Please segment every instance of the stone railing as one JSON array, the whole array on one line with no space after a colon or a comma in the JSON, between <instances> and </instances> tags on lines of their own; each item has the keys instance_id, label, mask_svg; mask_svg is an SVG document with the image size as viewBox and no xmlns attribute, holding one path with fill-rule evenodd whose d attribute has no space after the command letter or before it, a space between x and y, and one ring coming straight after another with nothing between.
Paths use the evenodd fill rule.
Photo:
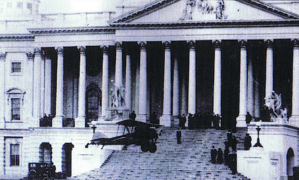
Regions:
<instances>
[{"instance_id":1,"label":"stone railing","mask_svg":"<svg viewBox=\"0 0 299 180\"><path fill-rule=\"evenodd\" d=\"M0 19L0 33L6 34L9 33L28 33L27 28L59 27L70 27L93 26L106 26L108 25L107 21L115 17L115 12L87 12L85 13L78 13L56 14L41 14L28 18L20 20L5 20Z\"/></svg>"}]
</instances>

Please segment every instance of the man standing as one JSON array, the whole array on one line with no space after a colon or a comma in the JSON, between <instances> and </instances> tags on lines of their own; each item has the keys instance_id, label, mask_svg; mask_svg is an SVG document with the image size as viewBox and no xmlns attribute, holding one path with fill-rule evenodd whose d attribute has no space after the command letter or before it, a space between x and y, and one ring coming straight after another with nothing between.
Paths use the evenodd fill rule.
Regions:
<instances>
[{"instance_id":1,"label":"man standing","mask_svg":"<svg viewBox=\"0 0 299 180\"><path fill-rule=\"evenodd\" d=\"M217 151L214 146L212 146L211 153L211 160L214 165L216 163Z\"/></svg>"}]
</instances>

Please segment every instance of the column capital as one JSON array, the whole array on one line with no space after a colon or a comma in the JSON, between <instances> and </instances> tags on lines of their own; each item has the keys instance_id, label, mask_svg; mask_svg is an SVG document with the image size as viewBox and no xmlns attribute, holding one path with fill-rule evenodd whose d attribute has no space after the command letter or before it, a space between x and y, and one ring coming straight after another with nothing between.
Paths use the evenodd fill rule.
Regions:
<instances>
[{"instance_id":1,"label":"column capital","mask_svg":"<svg viewBox=\"0 0 299 180\"><path fill-rule=\"evenodd\" d=\"M42 49L40 47L36 47L35 49L34 47L34 54L37 55L41 55L42 53Z\"/></svg>"},{"instance_id":2,"label":"column capital","mask_svg":"<svg viewBox=\"0 0 299 180\"><path fill-rule=\"evenodd\" d=\"M240 40L239 43L241 48L246 48L247 44L247 40Z\"/></svg>"},{"instance_id":3,"label":"column capital","mask_svg":"<svg viewBox=\"0 0 299 180\"><path fill-rule=\"evenodd\" d=\"M191 40L192 41L189 41L187 42L189 46L189 49L193 49L194 51L196 43L195 42Z\"/></svg>"},{"instance_id":4,"label":"column capital","mask_svg":"<svg viewBox=\"0 0 299 180\"><path fill-rule=\"evenodd\" d=\"M166 49L170 49L171 45L171 42L167 41L164 41L162 42L165 48Z\"/></svg>"},{"instance_id":5,"label":"column capital","mask_svg":"<svg viewBox=\"0 0 299 180\"><path fill-rule=\"evenodd\" d=\"M28 60L33 60L34 58L34 53L32 52L26 52L26 57L27 55Z\"/></svg>"},{"instance_id":6,"label":"column capital","mask_svg":"<svg viewBox=\"0 0 299 180\"><path fill-rule=\"evenodd\" d=\"M108 47L106 46L102 46L103 52L105 54L109 53L108 52Z\"/></svg>"},{"instance_id":7,"label":"column capital","mask_svg":"<svg viewBox=\"0 0 299 180\"><path fill-rule=\"evenodd\" d=\"M217 40L213 41L213 43L215 47L216 48L220 48L221 46L221 40Z\"/></svg>"},{"instance_id":8,"label":"column capital","mask_svg":"<svg viewBox=\"0 0 299 180\"><path fill-rule=\"evenodd\" d=\"M138 42L139 47L140 45L140 50L144 50L145 52L146 48L146 42L142 41L140 42Z\"/></svg>"},{"instance_id":9,"label":"column capital","mask_svg":"<svg viewBox=\"0 0 299 180\"><path fill-rule=\"evenodd\" d=\"M80 53L81 54L85 54L86 50L86 46L79 46L77 47Z\"/></svg>"},{"instance_id":10,"label":"column capital","mask_svg":"<svg viewBox=\"0 0 299 180\"><path fill-rule=\"evenodd\" d=\"M267 49L268 48L272 48L273 46L273 41L269 39L265 41Z\"/></svg>"},{"instance_id":11,"label":"column capital","mask_svg":"<svg viewBox=\"0 0 299 180\"><path fill-rule=\"evenodd\" d=\"M62 47L55 47L55 49L58 55L59 54L63 54L64 48Z\"/></svg>"},{"instance_id":12,"label":"column capital","mask_svg":"<svg viewBox=\"0 0 299 180\"><path fill-rule=\"evenodd\" d=\"M5 60L6 58L6 52L0 52L0 60Z\"/></svg>"},{"instance_id":13,"label":"column capital","mask_svg":"<svg viewBox=\"0 0 299 180\"><path fill-rule=\"evenodd\" d=\"M293 47L299 47L299 43L298 39L294 39L292 40L293 44Z\"/></svg>"},{"instance_id":14,"label":"column capital","mask_svg":"<svg viewBox=\"0 0 299 180\"><path fill-rule=\"evenodd\" d=\"M116 42L115 44L116 50L122 50L122 43L120 42Z\"/></svg>"}]
</instances>

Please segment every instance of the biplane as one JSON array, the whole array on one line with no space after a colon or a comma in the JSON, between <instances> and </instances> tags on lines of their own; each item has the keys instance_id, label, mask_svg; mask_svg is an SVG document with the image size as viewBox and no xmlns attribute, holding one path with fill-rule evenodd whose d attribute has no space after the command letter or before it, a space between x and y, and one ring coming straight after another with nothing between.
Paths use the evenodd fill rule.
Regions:
<instances>
[{"instance_id":1,"label":"biplane","mask_svg":"<svg viewBox=\"0 0 299 180\"><path fill-rule=\"evenodd\" d=\"M157 149L156 142L158 138L158 134L156 130L161 131L163 126L150 123L146 123L134 120L128 119L129 120L124 120L116 123L118 126L117 134L119 134L119 131L122 131L121 135L109 138L99 132L95 132L92 139L89 143L86 144L85 148L88 148L89 145L103 145L102 148L107 145L132 145L130 144L140 145L143 152L145 152L150 151L148 152L154 153Z\"/></svg>"}]
</instances>

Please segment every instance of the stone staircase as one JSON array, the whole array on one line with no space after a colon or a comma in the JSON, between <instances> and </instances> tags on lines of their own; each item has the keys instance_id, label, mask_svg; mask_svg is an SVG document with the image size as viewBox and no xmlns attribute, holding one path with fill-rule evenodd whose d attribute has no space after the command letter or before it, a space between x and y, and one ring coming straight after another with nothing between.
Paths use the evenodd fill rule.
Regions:
<instances>
[{"instance_id":1,"label":"stone staircase","mask_svg":"<svg viewBox=\"0 0 299 180\"><path fill-rule=\"evenodd\" d=\"M139 180L148 179L203 179L201 180L218 179L222 180L237 179L242 180L247 178L239 174L233 174L229 167L223 164L212 164L210 154L211 147L215 146L216 149L220 148L224 151L227 130L204 129L194 130L182 130L182 143L177 145L176 134L177 129L164 128L161 135L158 140L157 145L157 151L154 153L145 153L140 150L140 146L130 145L123 149L127 150L116 151L108 158L102 166L94 170L76 177L72 177L67 179L112 179L116 180L121 179ZM237 137L238 143L237 149L243 149L243 145L245 134L248 129L239 129L233 134Z\"/></svg>"}]
</instances>

